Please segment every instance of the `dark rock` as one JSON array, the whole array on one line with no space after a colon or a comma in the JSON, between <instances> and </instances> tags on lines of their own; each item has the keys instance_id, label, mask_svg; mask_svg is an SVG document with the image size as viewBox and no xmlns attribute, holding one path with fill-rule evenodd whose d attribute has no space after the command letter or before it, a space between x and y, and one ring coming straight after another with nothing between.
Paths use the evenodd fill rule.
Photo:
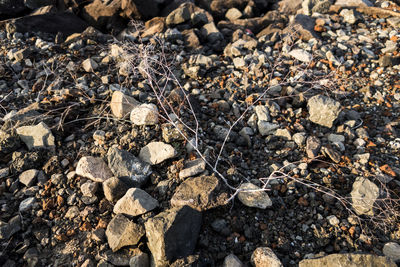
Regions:
<instances>
[{"instance_id":1,"label":"dark rock","mask_svg":"<svg viewBox=\"0 0 400 267\"><path fill-rule=\"evenodd\" d=\"M26 170L31 169L38 168L43 159L39 152L34 151L36 152L14 152L12 155L12 162L10 167L11 167L12 172L16 173L17 172L22 172Z\"/></svg>"},{"instance_id":2,"label":"dark rock","mask_svg":"<svg viewBox=\"0 0 400 267\"><path fill-rule=\"evenodd\" d=\"M319 37L315 31L314 32L315 21L314 19L308 16L301 14L297 14L294 19L284 31L290 34L299 34L301 39L305 41L307 41L313 38L315 38L319 39Z\"/></svg>"},{"instance_id":3,"label":"dark rock","mask_svg":"<svg viewBox=\"0 0 400 267\"><path fill-rule=\"evenodd\" d=\"M31 9L36 9L42 7L51 5L55 3L55 0L24 0L24 2L25 6Z\"/></svg>"},{"instance_id":4,"label":"dark rock","mask_svg":"<svg viewBox=\"0 0 400 267\"><path fill-rule=\"evenodd\" d=\"M20 215L17 215L10 219L8 223L2 223L0 220L0 239L9 239L10 237L21 229L21 222Z\"/></svg>"},{"instance_id":5,"label":"dark rock","mask_svg":"<svg viewBox=\"0 0 400 267\"><path fill-rule=\"evenodd\" d=\"M12 133L7 133L3 131L0 131L0 156L4 157L5 156L13 152L18 149L21 145L21 143L19 137L14 132Z\"/></svg>"},{"instance_id":6,"label":"dark rock","mask_svg":"<svg viewBox=\"0 0 400 267\"><path fill-rule=\"evenodd\" d=\"M24 3L24 0L1 0L0 3L0 19L3 20L8 18L15 17L20 15L24 12L28 10L27 9Z\"/></svg>"},{"instance_id":7,"label":"dark rock","mask_svg":"<svg viewBox=\"0 0 400 267\"><path fill-rule=\"evenodd\" d=\"M87 5L82 9L82 13L81 15L84 20L89 24L101 30L116 30L116 32L120 32L124 28L122 19L119 15L120 10L121 6L121 0L117 1L109 1L105 2L101 0L96 0L91 3Z\"/></svg>"},{"instance_id":8,"label":"dark rock","mask_svg":"<svg viewBox=\"0 0 400 267\"><path fill-rule=\"evenodd\" d=\"M112 177L103 182L103 190L105 198L111 202L115 202L119 200L126 192L129 188L122 180L116 177Z\"/></svg>"}]
</instances>

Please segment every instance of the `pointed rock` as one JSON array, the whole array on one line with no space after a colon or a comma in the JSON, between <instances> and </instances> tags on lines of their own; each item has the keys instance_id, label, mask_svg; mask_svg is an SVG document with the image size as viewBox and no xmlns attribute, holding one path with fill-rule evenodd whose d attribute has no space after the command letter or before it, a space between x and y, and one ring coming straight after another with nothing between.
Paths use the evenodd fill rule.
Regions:
<instances>
[{"instance_id":1,"label":"pointed rock","mask_svg":"<svg viewBox=\"0 0 400 267\"><path fill-rule=\"evenodd\" d=\"M118 118L122 118L128 115L135 107L140 105L141 104L137 100L132 97L123 94L122 92L118 91L114 91L111 101L110 105L113 115Z\"/></svg>"},{"instance_id":2,"label":"pointed rock","mask_svg":"<svg viewBox=\"0 0 400 267\"><path fill-rule=\"evenodd\" d=\"M144 161L152 165L155 165L160 163L168 159L175 157L176 153L175 149L170 145L162 142L152 142L142 148L139 154L139 158Z\"/></svg>"},{"instance_id":3,"label":"pointed rock","mask_svg":"<svg viewBox=\"0 0 400 267\"><path fill-rule=\"evenodd\" d=\"M76 174L83 177L88 178L94 181L95 182L102 182L112 177L113 175L111 171L103 160L103 159L90 156L86 156L88 157L82 157L79 161L76 168Z\"/></svg>"},{"instance_id":4,"label":"pointed rock","mask_svg":"<svg viewBox=\"0 0 400 267\"><path fill-rule=\"evenodd\" d=\"M16 132L24 143L26 144L29 150L33 149L34 148L54 148L55 146L55 140L50 129L45 123L42 122L35 126L24 126L17 128Z\"/></svg>"},{"instance_id":5,"label":"pointed rock","mask_svg":"<svg viewBox=\"0 0 400 267\"><path fill-rule=\"evenodd\" d=\"M265 266L272 267L283 267L283 265L279 259L271 249L267 247L258 247L253 253L251 257L251 262L254 267L267 267Z\"/></svg>"},{"instance_id":6,"label":"pointed rock","mask_svg":"<svg viewBox=\"0 0 400 267\"><path fill-rule=\"evenodd\" d=\"M139 188L130 188L122 198L118 200L114 207L114 213L119 214L124 214L133 216L137 216L145 213L154 209L159 205L157 200L152 197L145 191Z\"/></svg>"}]
</instances>

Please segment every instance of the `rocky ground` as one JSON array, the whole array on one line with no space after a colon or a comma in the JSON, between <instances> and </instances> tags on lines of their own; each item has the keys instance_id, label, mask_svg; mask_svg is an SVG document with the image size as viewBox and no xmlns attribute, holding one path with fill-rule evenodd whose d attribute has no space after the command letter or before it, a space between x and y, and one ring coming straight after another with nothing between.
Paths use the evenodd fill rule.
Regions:
<instances>
[{"instance_id":1,"label":"rocky ground","mask_svg":"<svg viewBox=\"0 0 400 267\"><path fill-rule=\"evenodd\" d=\"M343 1L213 1L195 2L147 1L146 6L134 5L132 1L71 1L59 1L53 6L41 7L45 1L15 1L20 8L0 10L1 18L12 18L1 23L0 108L0 265L5 266L351 266L396 266L400 259L400 162L400 119L399 44L400 8L395 2ZM147 23L124 24L129 18L142 19Z\"/></svg>"}]
</instances>

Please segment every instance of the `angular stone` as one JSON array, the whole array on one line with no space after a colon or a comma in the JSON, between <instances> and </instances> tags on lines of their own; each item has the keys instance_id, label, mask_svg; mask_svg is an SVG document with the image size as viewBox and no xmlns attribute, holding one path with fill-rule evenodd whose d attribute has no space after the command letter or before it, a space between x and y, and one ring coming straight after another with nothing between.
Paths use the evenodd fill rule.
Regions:
<instances>
[{"instance_id":1,"label":"angular stone","mask_svg":"<svg viewBox=\"0 0 400 267\"><path fill-rule=\"evenodd\" d=\"M103 182L103 190L105 198L109 201L113 203L119 200L126 192L129 188L128 187L122 180L116 177L112 177Z\"/></svg>"},{"instance_id":2,"label":"angular stone","mask_svg":"<svg viewBox=\"0 0 400 267\"><path fill-rule=\"evenodd\" d=\"M379 196L379 189L377 185L367 179L359 176L353 184L353 188L350 194L352 199L352 206L355 212L359 215L368 215L373 216L374 214L373 207L374 209L374 204L376 200Z\"/></svg>"},{"instance_id":3,"label":"angular stone","mask_svg":"<svg viewBox=\"0 0 400 267\"><path fill-rule=\"evenodd\" d=\"M299 267L318 267L322 266L326 267L349 266L347 267L364 266L368 266L391 267L395 267L397 266L393 261L386 257L369 254L343 253L345 254L333 254L319 258L313 259L305 259L299 262Z\"/></svg>"},{"instance_id":4,"label":"angular stone","mask_svg":"<svg viewBox=\"0 0 400 267\"><path fill-rule=\"evenodd\" d=\"M154 165L158 164L168 159L172 158L176 156L176 152L174 148L170 145L162 142L151 142L141 149L139 154L139 158L145 162L150 163L148 164Z\"/></svg>"},{"instance_id":5,"label":"angular stone","mask_svg":"<svg viewBox=\"0 0 400 267\"><path fill-rule=\"evenodd\" d=\"M205 170L206 164L203 159L199 158L191 161L186 161L182 169L179 173L179 177L182 179L184 179L191 176L194 176L201 173Z\"/></svg>"},{"instance_id":6,"label":"angular stone","mask_svg":"<svg viewBox=\"0 0 400 267\"><path fill-rule=\"evenodd\" d=\"M102 158L97 158L90 156L86 156L88 157L82 157L79 161L76 168L76 174L83 177L88 178L94 181L95 182L102 182L108 179L113 176L113 174L106 164Z\"/></svg>"},{"instance_id":7,"label":"angular stone","mask_svg":"<svg viewBox=\"0 0 400 267\"><path fill-rule=\"evenodd\" d=\"M160 267L168 266L170 263L178 258L183 258L192 254L195 248L201 225L201 213L187 206L175 207L160 213L154 217L147 220L145 224L146 234L148 241L148 248L150 249L155 266Z\"/></svg>"},{"instance_id":8,"label":"angular stone","mask_svg":"<svg viewBox=\"0 0 400 267\"><path fill-rule=\"evenodd\" d=\"M317 95L312 97L308 100L308 107L310 115L308 119L317 124L330 128L332 127L334 122L338 117L341 111L341 106L339 102L332 99L326 96L321 95Z\"/></svg>"},{"instance_id":9,"label":"angular stone","mask_svg":"<svg viewBox=\"0 0 400 267\"><path fill-rule=\"evenodd\" d=\"M130 267L149 267L150 265L149 257L147 253L141 253L139 254L134 256L130 259L129 264Z\"/></svg>"},{"instance_id":10,"label":"angular stone","mask_svg":"<svg viewBox=\"0 0 400 267\"><path fill-rule=\"evenodd\" d=\"M272 267L283 267L283 265L279 259L271 249L267 247L258 247L252 254L251 258L251 262L254 267L267 267L265 266Z\"/></svg>"},{"instance_id":11,"label":"angular stone","mask_svg":"<svg viewBox=\"0 0 400 267\"><path fill-rule=\"evenodd\" d=\"M242 13L236 8L232 8L230 9L226 12L225 16L228 20L233 21L237 19L240 19L242 17Z\"/></svg>"},{"instance_id":12,"label":"angular stone","mask_svg":"<svg viewBox=\"0 0 400 267\"><path fill-rule=\"evenodd\" d=\"M106 231L106 235L109 245L113 252L114 252L125 246L136 245L145 233L144 227L140 225L136 224L121 214L117 214L110 222L107 227Z\"/></svg>"},{"instance_id":13,"label":"angular stone","mask_svg":"<svg viewBox=\"0 0 400 267\"><path fill-rule=\"evenodd\" d=\"M349 7L370 7L374 5L368 0L336 0L335 5Z\"/></svg>"},{"instance_id":14,"label":"angular stone","mask_svg":"<svg viewBox=\"0 0 400 267\"><path fill-rule=\"evenodd\" d=\"M218 205L219 203L217 199L219 191L219 181L217 177L211 176L198 176L200 177L189 178L182 183L176 190L175 193L171 199L171 206L182 206L186 205L191 207L200 211L206 210L214 207Z\"/></svg>"},{"instance_id":15,"label":"angular stone","mask_svg":"<svg viewBox=\"0 0 400 267\"><path fill-rule=\"evenodd\" d=\"M66 212L64 217L68 219L72 219L78 216L79 216L80 212L78 207L76 206L72 206L66 211L68 212Z\"/></svg>"},{"instance_id":16,"label":"angular stone","mask_svg":"<svg viewBox=\"0 0 400 267\"><path fill-rule=\"evenodd\" d=\"M80 188L83 195L84 196L91 197L95 196L96 190L97 192L98 184L98 183L93 182L90 180L88 180L88 181L82 184Z\"/></svg>"},{"instance_id":17,"label":"angular stone","mask_svg":"<svg viewBox=\"0 0 400 267\"><path fill-rule=\"evenodd\" d=\"M39 170L33 169L32 169L22 172L19 177L19 181L23 184L28 187L32 186L34 184L37 177L39 173Z\"/></svg>"},{"instance_id":18,"label":"angular stone","mask_svg":"<svg viewBox=\"0 0 400 267\"><path fill-rule=\"evenodd\" d=\"M42 122L37 125L33 126L24 126L17 128L16 132L24 143L26 144L29 150L33 149L34 148L54 148L55 146L55 140L50 129L45 123Z\"/></svg>"},{"instance_id":19,"label":"angular stone","mask_svg":"<svg viewBox=\"0 0 400 267\"><path fill-rule=\"evenodd\" d=\"M130 188L122 198L118 200L113 209L114 213L119 214L124 214L133 216L137 216L148 212L154 209L159 205L157 200L152 197L145 191L139 188Z\"/></svg>"},{"instance_id":20,"label":"angular stone","mask_svg":"<svg viewBox=\"0 0 400 267\"><path fill-rule=\"evenodd\" d=\"M321 142L318 138L314 136L311 136L307 138L306 145L306 149L307 157L311 159L312 159L318 156L319 153L321 148Z\"/></svg>"},{"instance_id":21,"label":"angular stone","mask_svg":"<svg viewBox=\"0 0 400 267\"><path fill-rule=\"evenodd\" d=\"M310 63L312 59L312 55L308 52L302 49L294 49L289 52L289 55L302 62L309 63Z\"/></svg>"},{"instance_id":22,"label":"angular stone","mask_svg":"<svg viewBox=\"0 0 400 267\"><path fill-rule=\"evenodd\" d=\"M271 120L270 113L267 107L263 105L258 105L255 107L255 111L257 116L258 121L269 121Z\"/></svg>"},{"instance_id":23,"label":"angular stone","mask_svg":"<svg viewBox=\"0 0 400 267\"><path fill-rule=\"evenodd\" d=\"M181 134L181 133L186 134L183 125L179 124L175 128L172 124L168 123L164 123L161 127L162 131L162 135L163 139L166 143L169 143L177 141L182 141L185 139L184 138ZM179 129L179 130L177 129L178 127Z\"/></svg>"},{"instance_id":24,"label":"angular stone","mask_svg":"<svg viewBox=\"0 0 400 267\"><path fill-rule=\"evenodd\" d=\"M130 186L139 187L146 183L151 172L151 166L145 162L136 157L129 152L125 150L121 150L116 147L109 148L108 155L107 155L110 168L116 177L123 181L126 185Z\"/></svg>"},{"instance_id":25,"label":"angular stone","mask_svg":"<svg viewBox=\"0 0 400 267\"><path fill-rule=\"evenodd\" d=\"M289 24L289 25L285 30L285 32L287 32L291 34L300 34L301 39L304 41L308 41L313 38L317 38L318 39L319 37L315 31L314 32L315 21L314 19L310 17L303 14L297 14L294 18L293 22Z\"/></svg>"},{"instance_id":26,"label":"angular stone","mask_svg":"<svg viewBox=\"0 0 400 267\"><path fill-rule=\"evenodd\" d=\"M384 245L383 250L382 250L385 256L390 258L391 259L395 262L399 262L400 260L400 246L398 243L394 242L389 242Z\"/></svg>"},{"instance_id":27,"label":"angular stone","mask_svg":"<svg viewBox=\"0 0 400 267\"><path fill-rule=\"evenodd\" d=\"M238 198L245 206L258 208L262 209L266 209L268 207L272 206L272 202L269 197L268 194L259 187L251 183L243 183L239 188L239 190L245 190L238 193ZM250 191L245 191L248 190Z\"/></svg>"},{"instance_id":28,"label":"angular stone","mask_svg":"<svg viewBox=\"0 0 400 267\"><path fill-rule=\"evenodd\" d=\"M272 123L265 121L260 121L257 123L258 129L259 131L262 136L268 135L273 133L275 130L279 128L279 125L274 123Z\"/></svg>"},{"instance_id":29,"label":"angular stone","mask_svg":"<svg viewBox=\"0 0 400 267\"><path fill-rule=\"evenodd\" d=\"M238 257L233 254L228 254L230 255L226 256L222 265L222 267L244 267L244 265L240 260Z\"/></svg>"},{"instance_id":30,"label":"angular stone","mask_svg":"<svg viewBox=\"0 0 400 267\"><path fill-rule=\"evenodd\" d=\"M0 221L0 239L7 240L13 235L20 230L21 230L21 222L20 215L17 215L10 219L8 223L4 223Z\"/></svg>"},{"instance_id":31,"label":"angular stone","mask_svg":"<svg viewBox=\"0 0 400 267\"><path fill-rule=\"evenodd\" d=\"M89 58L87 59L82 62L82 66L85 71L87 72L91 72L95 71L98 67L98 65L93 59Z\"/></svg>"},{"instance_id":32,"label":"angular stone","mask_svg":"<svg viewBox=\"0 0 400 267\"><path fill-rule=\"evenodd\" d=\"M158 123L159 121L158 109L156 105L152 104L143 104L137 107L136 107L131 111L130 115L130 119L133 124L138 125L154 125Z\"/></svg>"},{"instance_id":33,"label":"angular stone","mask_svg":"<svg viewBox=\"0 0 400 267\"><path fill-rule=\"evenodd\" d=\"M118 91L114 91L111 101L110 105L113 115L118 118L122 118L128 115L135 107L140 105L141 104L137 100L132 97L123 94L122 92Z\"/></svg>"},{"instance_id":34,"label":"angular stone","mask_svg":"<svg viewBox=\"0 0 400 267\"><path fill-rule=\"evenodd\" d=\"M167 26L171 26L183 23L191 19L191 11L190 4L188 3L186 3L181 5L180 6L169 14L166 18L166 22Z\"/></svg>"}]
</instances>

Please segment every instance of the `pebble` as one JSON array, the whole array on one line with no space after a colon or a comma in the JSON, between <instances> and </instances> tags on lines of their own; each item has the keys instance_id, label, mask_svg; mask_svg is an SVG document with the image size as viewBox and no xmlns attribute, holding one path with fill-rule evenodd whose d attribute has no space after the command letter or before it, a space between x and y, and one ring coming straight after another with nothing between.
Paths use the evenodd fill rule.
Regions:
<instances>
[{"instance_id":1,"label":"pebble","mask_svg":"<svg viewBox=\"0 0 400 267\"><path fill-rule=\"evenodd\" d=\"M143 104L141 105L136 107L131 111L130 115L130 119L133 124L138 125L154 125L158 123L159 121L158 109L156 105L152 104Z\"/></svg>"},{"instance_id":2,"label":"pebble","mask_svg":"<svg viewBox=\"0 0 400 267\"><path fill-rule=\"evenodd\" d=\"M245 206L258 208L262 209L266 209L268 207L272 206L272 202L266 192L257 186L251 183L243 183L239 188L239 190L245 190L241 191L237 194L238 198Z\"/></svg>"}]
</instances>

